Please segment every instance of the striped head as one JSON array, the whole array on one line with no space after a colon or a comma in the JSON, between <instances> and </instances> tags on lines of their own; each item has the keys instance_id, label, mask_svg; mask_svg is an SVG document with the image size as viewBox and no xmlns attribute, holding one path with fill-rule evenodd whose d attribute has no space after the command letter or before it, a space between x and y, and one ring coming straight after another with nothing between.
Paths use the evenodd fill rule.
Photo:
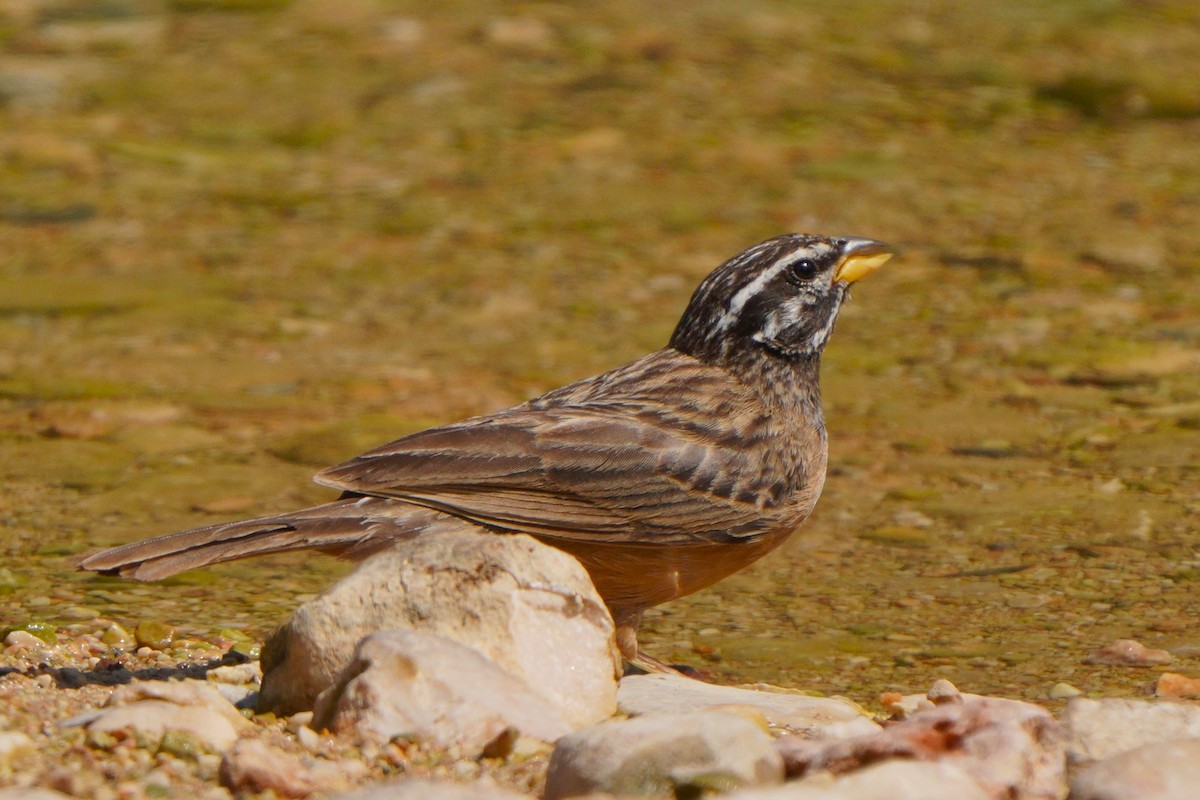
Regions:
<instances>
[{"instance_id":1,"label":"striped head","mask_svg":"<svg viewBox=\"0 0 1200 800\"><path fill-rule=\"evenodd\" d=\"M698 287L671 339L669 346L708 362L723 362L751 348L787 359L819 355L831 335L840 307L847 297L850 284L878 268L893 255L889 246L870 239L799 234L788 234L768 240L737 255L713 271Z\"/></svg>"}]
</instances>

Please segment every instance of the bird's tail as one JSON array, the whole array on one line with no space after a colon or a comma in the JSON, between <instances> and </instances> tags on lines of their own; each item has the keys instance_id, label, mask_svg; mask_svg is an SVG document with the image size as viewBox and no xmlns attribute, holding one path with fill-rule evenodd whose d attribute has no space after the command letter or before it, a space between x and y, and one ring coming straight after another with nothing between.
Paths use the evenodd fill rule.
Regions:
<instances>
[{"instance_id":1,"label":"bird's tail","mask_svg":"<svg viewBox=\"0 0 1200 800\"><path fill-rule=\"evenodd\" d=\"M351 496L329 503L295 512L197 528L105 550L85 557L77 564L80 569L145 581L158 580L183 571L241 558L304 549L313 549L339 556L359 559L385 548L397 541L415 536L446 518L437 512L393 499Z\"/></svg>"}]
</instances>

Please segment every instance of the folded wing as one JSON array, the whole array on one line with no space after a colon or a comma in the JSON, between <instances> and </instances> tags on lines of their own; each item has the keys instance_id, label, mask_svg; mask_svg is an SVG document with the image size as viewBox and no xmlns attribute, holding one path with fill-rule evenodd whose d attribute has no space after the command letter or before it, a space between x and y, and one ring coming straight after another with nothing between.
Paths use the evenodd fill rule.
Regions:
<instances>
[{"instance_id":1,"label":"folded wing","mask_svg":"<svg viewBox=\"0 0 1200 800\"><path fill-rule=\"evenodd\" d=\"M755 485L753 468L743 453L721 446L719 432L695 431L667 412L617 406L570 406L544 409L521 408L411 435L317 474L317 482L353 493L401 499L452 514L491 528L564 538L585 538L592 541L642 539L656 542L710 540L753 534L770 498L769 487Z\"/></svg>"}]
</instances>

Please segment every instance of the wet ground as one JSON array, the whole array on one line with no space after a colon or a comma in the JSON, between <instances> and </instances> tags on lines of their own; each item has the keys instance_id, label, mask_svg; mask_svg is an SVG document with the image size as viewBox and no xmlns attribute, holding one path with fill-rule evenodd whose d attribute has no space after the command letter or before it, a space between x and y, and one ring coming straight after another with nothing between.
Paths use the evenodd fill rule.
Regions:
<instances>
[{"instance_id":1,"label":"wet ground","mask_svg":"<svg viewBox=\"0 0 1200 800\"><path fill-rule=\"evenodd\" d=\"M921 690L941 676L968 690L1039 699L1058 680L1092 693L1140 695L1154 671L1083 665L1091 649L1123 636L1174 652L1173 670L1200 675L1200 15L1191 1L1015 3L989 8L953 3L716 3L599 5L210 0L84 2L0 2L0 628L36 620L85 631L146 620L173 623L184 637L259 636L346 568L320 556L286 556L198 571L156 586L75 574L71 560L84 551L193 525L296 507L329 496L307 482L312 471L406 432L505 406L661 346L699 279L724 258L765 237L792 230L864 235L897 244L905 254L858 287L824 362L832 473L814 519L785 548L736 578L650 614L643 639L654 654L707 668L722 681L769 681L873 702L880 690Z\"/></svg>"}]
</instances>

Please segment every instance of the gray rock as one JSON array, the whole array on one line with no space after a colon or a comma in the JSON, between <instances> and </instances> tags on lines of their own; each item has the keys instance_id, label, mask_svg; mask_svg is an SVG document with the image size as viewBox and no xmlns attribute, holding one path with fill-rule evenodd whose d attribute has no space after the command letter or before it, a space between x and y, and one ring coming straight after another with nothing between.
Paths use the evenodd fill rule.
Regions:
<instances>
[{"instance_id":1,"label":"gray rock","mask_svg":"<svg viewBox=\"0 0 1200 800\"><path fill-rule=\"evenodd\" d=\"M487 781L480 781L472 783L460 783L412 778L377 784L349 793L335 796L332 800L535 800L530 796L498 787Z\"/></svg>"},{"instance_id":2,"label":"gray rock","mask_svg":"<svg viewBox=\"0 0 1200 800\"><path fill-rule=\"evenodd\" d=\"M1071 800L1194 800L1200 793L1200 739L1194 738L1146 745L1105 760L1092 763L1081 769L1071 782Z\"/></svg>"},{"instance_id":3,"label":"gray rock","mask_svg":"<svg viewBox=\"0 0 1200 800\"><path fill-rule=\"evenodd\" d=\"M956 765L944 762L926 762L899 760L889 760L837 778L828 773L777 787L745 790L726 795L722 800L988 800L993 796L988 794L968 775Z\"/></svg>"},{"instance_id":4,"label":"gray rock","mask_svg":"<svg viewBox=\"0 0 1200 800\"><path fill-rule=\"evenodd\" d=\"M267 641L262 657L264 673L259 705L285 715L311 708L316 696L331 684L364 636L379 630L407 628L438 634L477 650L552 702L572 728L610 717L616 707L616 680L620 667L611 618L582 566L570 556L524 535L480 534L451 521L434 523L443 526L375 555L317 598L299 608L289 622Z\"/></svg>"},{"instance_id":5,"label":"gray rock","mask_svg":"<svg viewBox=\"0 0 1200 800\"><path fill-rule=\"evenodd\" d=\"M544 799L553 800L604 792L622 796L694 796L706 791L727 791L745 786L779 783L783 777L782 760L762 726L738 714L720 711L708 711L683 714L652 715L602 723L568 735L559 741L550 759Z\"/></svg>"},{"instance_id":6,"label":"gray rock","mask_svg":"<svg viewBox=\"0 0 1200 800\"><path fill-rule=\"evenodd\" d=\"M1095 700L1077 697L1068 703L1062 715L1062 721L1067 737L1067 757L1073 763L1106 759L1145 745L1180 739L1200 737L1200 706L1180 703L1116 699Z\"/></svg>"},{"instance_id":7,"label":"gray rock","mask_svg":"<svg viewBox=\"0 0 1200 800\"><path fill-rule=\"evenodd\" d=\"M620 681L617 698L620 711L631 716L696 711L731 705L750 706L760 712L772 726L818 738L841 738L873 732L880 729L861 708L846 699L812 697L786 691L777 687L760 684L751 689L712 685L677 675L661 674L626 676Z\"/></svg>"},{"instance_id":8,"label":"gray rock","mask_svg":"<svg viewBox=\"0 0 1200 800\"><path fill-rule=\"evenodd\" d=\"M888 759L944 762L951 764L973 779L988 797L1007 800L1058 800L1066 792L1063 734L1056 720L1044 709L1031 703L961 694L961 702L947 702L896 723L874 734L824 744L801 741L789 749L781 739L788 775L809 775L823 770L842 775Z\"/></svg>"},{"instance_id":9,"label":"gray rock","mask_svg":"<svg viewBox=\"0 0 1200 800\"><path fill-rule=\"evenodd\" d=\"M341 732L354 731L362 738L384 743L399 735L412 735L438 747L458 746L466 755L477 755L511 730L550 743L572 730L549 701L532 690L528 685L472 649L436 634L402 629L375 633L363 639L352 660L330 688L318 698L311 727Z\"/></svg>"}]
</instances>

